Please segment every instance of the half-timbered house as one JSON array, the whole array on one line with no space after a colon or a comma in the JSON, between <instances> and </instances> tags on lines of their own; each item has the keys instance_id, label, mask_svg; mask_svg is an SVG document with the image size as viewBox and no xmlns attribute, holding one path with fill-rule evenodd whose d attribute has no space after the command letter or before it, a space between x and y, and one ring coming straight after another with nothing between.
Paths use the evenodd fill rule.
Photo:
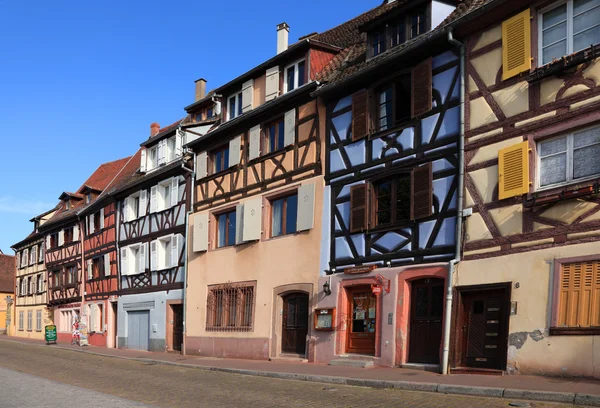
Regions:
<instances>
[{"instance_id":1,"label":"half-timbered house","mask_svg":"<svg viewBox=\"0 0 600 408\"><path fill-rule=\"evenodd\" d=\"M164 351L181 350L183 327L183 299L185 251L185 222L189 199L192 164L184 161L182 154L183 133L180 129L181 120L162 129L155 122L151 126L151 137L144 142L137 163L138 171L118 185L111 194L116 199L117 237L119 252L119 277L117 323L117 337L118 347L154 351Z\"/></svg>"},{"instance_id":2,"label":"half-timbered house","mask_svg":"<svg viewBox=\"0 0 600 408\"><path fill-rule=\"evenodd\" d=\"M464 256L456 276L453 368L457 370L503 370L514 373L599 377L600 362L592 356L599 351L593 341L600 332L600 168L597 154L600 143L600 0L568 0L564 1L493 1L489 12L481 15L475 23L459 28L466 45L465 186L465 207L473 210L465 221Z\"/></svg>"},{"instance_id":3,"label":"half-timbered house","mask_svg":"<svg viewBox=\"0 0 600 408\"><path fill-rule=\"evenodd\" d=\"M315 333L318 361L339 364L355 364L358 358L366 364L393 366L414 364L438 370L441 363L445 296L451 262L456 255L457 201L459 180L460 92L459 50L447 40L447 25L466 13L472 6L464 5L455 11L456 2L434 1L398 1L385 3L386 11L360 24L357 29L361 34L341 54L334 70L322 76L324 85L314 93L327 101L327 126L326 207L323 228L326 245L323 250L328 263L319 281L321 292L318 299L316 314L323 319Z\"/></svg>"}]
</instances>

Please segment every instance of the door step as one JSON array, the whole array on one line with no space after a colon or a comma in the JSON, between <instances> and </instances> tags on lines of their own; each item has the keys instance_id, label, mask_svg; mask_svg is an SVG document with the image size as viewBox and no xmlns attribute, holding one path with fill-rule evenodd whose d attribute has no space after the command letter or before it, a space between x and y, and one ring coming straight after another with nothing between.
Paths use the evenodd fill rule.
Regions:
<instances>
[{"instance_id":1,"label":"door step","mask_svg":"<svg viewBox=\"0 0 600 408\"><path fill-rule=\"evenodd\" d=\"M359 359L342 358L338 358L330 361L330 365L333 366L358 367L356 368L371 368L375 366L373 360Z\"/></svg>"},{"instance_id":2,"label":"door step","mask_svg":"<svg viewBox=\"0 0 600 408\"><path fill-rule=\"evenodd\" d=\"M401 368L431 372L440 373L441 369L440 365L438 364L413 363L406 363L401 365Z\"/></svg>"},{"instance_id":3,"label":"door step","mask_svg":"<svg viewBox=\"0 0 600 408\"><path fill-rule=\"evenodd\" d=\"M504 371L495 369L480 368L464 367L458 367L456 368L451 368L450 371L451 374L472 374L483 375L498 376L502 376L506 373Z\"/></svg>"},{"instance_id":4,"label":"door step","mask_svg":"<svg viewBox=\"0 0 600 408\"><path fill-rule=\"evenodd\" d=\"M308 363L308 359L306 359L304 355L294 354L282 354L277 357L272 357L268 360L273 361L294 362Z\"/></svg>"}]
</instances>

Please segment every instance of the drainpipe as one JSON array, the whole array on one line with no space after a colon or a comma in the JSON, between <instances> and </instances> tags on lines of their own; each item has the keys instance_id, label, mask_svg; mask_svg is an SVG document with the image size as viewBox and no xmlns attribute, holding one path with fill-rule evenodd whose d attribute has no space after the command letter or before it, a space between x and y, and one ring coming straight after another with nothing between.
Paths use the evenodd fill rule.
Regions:
<instances>
[{"instance_id":1,"label":"drainpipe","mask_svg":"<svg viewBox=\"0 0 600 408\"><path fill-rule=\"evenodd\" d=\"M187 321L186 322L187 315L187 287L188 273L189 229L189 218L193 213L194 199L196 167L196 156L192 151L193 159L193 170L191 170L182 163L182 169L191 172L190 177L191 178L190 185L190 208L186 213L185 226L186 242L185 249L186 253L184 259L184 281L183 326L183 337L182 354L185 355L186 351Z\"/></svg>"},{"instance_id":2,"label":"drainpipe","mask_svg":"<svg viewBox=\"0 0 600 408\"><path fill-rule=\"evenodd\" d=\"M119 217L121 208L121 201L115 198L116 207L115 224L115 245L117 265L117 290L119 291L121 288L121 267L120 263L121 259L119 242L120 238L120 226L122 221ZM115 332L113 334L113 348L118 349L118 334L119 330L118 325L118 299L117 302L117 309L116 313L113 317L117 324L112 323L115 328ZM112 310L112 304L111 307Z\"/></svg>"},{"instance_id":3,"label":"drainpipe","mask_svg":"<svg viewBox=\"0 0 600 408\"><path fill-rule=\"evenodd\" d=\"M460 93L460 127L458 165L458 189L457 212L455 253L454 259L449 262L448 269L446 300L444 320L443 341L442 368L442 374L445 375L449 373L449 355L450 343L451 321L453 297L453 277L456 266L460 261L461 257L463 199L464 193L464 147L465 115L465 51L464 44L453 38L452 28L448 32L448 42L460 49L459 65Z\"/></svg>"}]
</instances>

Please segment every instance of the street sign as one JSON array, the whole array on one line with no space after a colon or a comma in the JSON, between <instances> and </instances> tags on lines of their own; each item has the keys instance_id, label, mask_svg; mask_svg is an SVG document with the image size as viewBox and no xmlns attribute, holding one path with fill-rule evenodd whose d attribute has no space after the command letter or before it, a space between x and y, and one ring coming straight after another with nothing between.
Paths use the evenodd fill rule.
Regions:
<instances>
[{"instance_id":1,"label":"street sign","mask_svg":"<svg viewBox=\"0 0 600 408\"><path fill-rule=\"evenodd\" d=\"M56 326L54 325L48 325L46 326L45 327L45 339L47 344L52 344L50 343L56 344L57 340L57 333Z\"/></svg>"}]
</instances>

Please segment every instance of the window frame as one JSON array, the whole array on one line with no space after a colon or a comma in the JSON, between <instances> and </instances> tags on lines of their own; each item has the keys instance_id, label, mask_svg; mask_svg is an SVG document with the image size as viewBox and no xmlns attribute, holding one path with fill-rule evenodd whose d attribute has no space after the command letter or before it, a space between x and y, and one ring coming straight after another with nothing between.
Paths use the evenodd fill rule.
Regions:
<instances>
[{"instance_id":1,"label":"window frame","mask_svg":"<svg viewBox=\"0 0 600 408\"><path fill-rule=\"evenodd\" d=\"M263 127L263 137L264 149L261 149L268 154L276 152L285 149L285 124L284 117L281 117L266 123ZM271 150L270 135L270 127L274 125L275 127L275 149ZM280 135L282 138L282 146L278 146L278 143Z\"/></svg>"},{"instance_id":2,"label":"window frame","mask_svg":"<svg viewBox=\"0 0 600 408\"><path fill-rule=\"evenodd\" d=\"M241 90L231 95L227 98L227 121L237 118L243 114L242 109L242 103L243 105L242 96L242 92ZM234 108L233 116L230 107L231 109L231 100L235 98L234 102L235 102Z\"/></svg>"},{"instance_id":3,"label":"window frame","mask_svg":"<svg viewBox=\"0 0 600 408\"><path fill-rule=\"evenodd\" d=\"M28 310L27 313L27 331L33 331L33 312L32 310Z\"/></svg>"},{"instance_id":4,"label":"window frame","mask_svg":"<svg viewBox=\"0 0 600 408\"><path fill-rule=\"evenodd\" d=\"M287 194L279 195L268 199L269 201L269 237L274 238L283 237L283 236L296 234L298 232L297 228L298 206L299 208L298 195L298 191L294 190ZM291 197L296 197L296 225L294 231L288 232L286 227L287 227L288 210L287 209L288 204L287 200ZM281 227L281 234L275 235L273 229L274 224L273 219L274 207L274 203L279 200L283 200L282 214Z\"/></svg>"},{"instance_id":5,"label":"window frame","mask_svg":"<svg viewBox=\"0 0 600 408\"><path fill-rule=\"evenodd\" d=\"M303 86L308 83L307 76L307 69L306 58L301 58L286 66L283 71L283 94L290 92L299 88ZM292 68L294 69L294 73L293 88L288 90L288 70ZM299 70L299 65L304 62L304 74L302 79L303 83L300 85Z\"/></svg>"},{"instance_id":6,"label":"window frame","mask_svg":"<svg viewBox=\"0 0 600 408\"><path fill-rule=\"evenodd\" d=\"M408 225L414 224L414 220L411 220L410 213L413 200L411 189L411 174L409 170L405 172L399 172L369 181L371 192L369 199L370 199L376 204L371 206L370 205L368 217L373 230ZM391 182L390 199L391 200L390 215L391 219L389 223L379 223L378 215L379 211L379 200L378 189L379 185L386 182ZM400 178L408 178L408 218L398 220L397 208L398 192L396 181Z\"/></svg>"},{"instance_id":7,"label":"window frame","mask_svg":"<svg viewBox=\"0 0 600 408\"><path fill-rule=\"evenodd\" d=\"M387 22L375 28L367 34L367 58L372 58L382 54L396 47L405 43L410 40L428 32L432 29L431 24L431 13L429 5L421 5L408 10L402 15L397 18L388 20ZM424 14L424 29L422 33L417 33L414 37L412 34L412 20L415 15L419 15L420 13ZM402 42L393 43L393 34L398 35L398 30L393 30L393 28L402 25L404 34ZM375 35L383 35L383 39L379 44L381 49L378 53L374 53L373 40Z\"/></svg>"},{"instance_id":8,"label":"window frame","mask_svg":"<svg viewBox=\"0 0 600 408\"><path fill-rule=\"evenodd\" d=\"M254 331L254 326L256 310L256 289L257 285L256 281L249 281L245 282L240 282L224 284L208 285L207 290L208 294L207 299L205 330L211 332L250 332ZM230 302L230 295L235 292L235 297L241 296L241 300L236 301L235 317L235 322L230 324L231 314L226 312L227 306ZM215 293L222 292L220 298L221 300L220 309L217 303L218 296ZM247 305L248 292L251 292L251 304ZM242 324L249 313L249 324ZM219 308L221 312L222 319L217 318ZM212 305L208 304L212 301ZM249 305L249 309L245 308Z\"/></svg>"},{"instance_id":9,"label":"window frame","mask_svg":"<svg viewBox=\"0 0 600 408\"><path fill-rule=\"evenodd\" d=\"M237 231L239 227L237 224L237 209L238 208L234 207L214 214L216 230L215 228L215 249L231 247L236 245L236 237ZM225 237L225 244L220 246L220 217L224 215L226 216ZM231 237L229 236L230 220L231 215L236 223L234 232L233 233L233 243L229 243Z\"/></svg>"},{"instance_id":10,"label":"window frame","mask_svg":"<svg viewBox=\"0 0 600 408\"><path fill-rule=\"evenodd\" d=\"M172 188L171 190L172 184L172 178L170 178L157 183L157 187L156 200L157 198L156 212L160 212L171 208L171 197L173 193ZM165 192L168 187L169 193L167 197Z\"/></svg>"},{"instance_id":11,"label":"window frame","mask_svg":"<svg viewBox=\"0 0 600 408\"><path fill-rule=\"evenodd\" d=\"M18 330L20 331L24 331L24 311L19 311L18 320Z\"/></svg>"},{"instance_id":12,"label":"window frame","mask_svg":"<svg viewBox=\"0 0 600 408\"><path fill-rule=\"evenodd\" d=\"M412 101L412 80L410 72L403 72L386 81L376 85L370 92L373 95L371 105L369 108L373 118L372 125L375 135L381 132L388 132L408 123L413 119L409 111L407 116L401 119L397 118L398 102L398 95L397 86L403 86L400 81L404 80L408 80L408 103L410 108ZM392 110L391 114L387 116L392 118L390 123L387 124L385 129L380 128L380 109L381 105L379 96L386 90L390 88L392 91Z\"/></svg>"},{"instance_id":13,"label":"window frame","mask_svg":"<svg viewBox=\"0 0 600 408\"><path fill-rule=\"evenodd\" d=\"M43 293L44 289L44 275L43 273L39 273L37 276L36 283L36 294L40 294Z\"/></svg>"},{"instance_id":14,"label":"window frame","mask_svg":"<svg viewBox=\"0 0 600 408\"><path fill-rule=\"evenodd\" d=\"M43 319L42 310L37 309L39 310L36 310L36 331L41 332L42 330L42 317Z\"/></svg>"},{"instance_id":15,"label":"window frame","mask_svg":"<svg viewBox=\"0 0 600 408\"><path fill-rule=\"evenodd\" d=\"M211 174L217 174L226 170L229 169L229 145L228 143L210 152L210 162ZM217 154L222 154L221 160L221 164L223 168L217 170Z\"/></svg>"}]
</instances>

